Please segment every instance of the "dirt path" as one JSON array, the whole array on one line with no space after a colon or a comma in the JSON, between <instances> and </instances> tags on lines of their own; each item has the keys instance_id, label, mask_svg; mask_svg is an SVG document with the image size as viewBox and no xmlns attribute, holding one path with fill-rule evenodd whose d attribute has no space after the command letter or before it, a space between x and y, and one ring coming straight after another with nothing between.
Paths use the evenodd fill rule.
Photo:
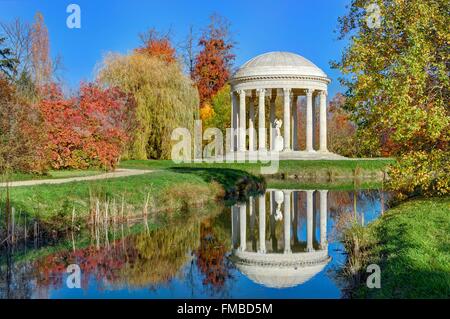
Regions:
<instances>
[{"instance_id":1,"label":"dirt path","mask_svg":"<svg viewBox=\"0 0 450 319\"><path fill-rule=\"evenodd\" d=\"M105 179L132 176L145 174L153 172L154 170L127 169L126 169L118 169L113 172L105 173L96 175L65 178L53 179L34 180L22 181L18 181L10 182L9 187L27 186L31 186L45 184L59 184L71 182L86 181L98 180ZM5 187L7 183L0 183L0 187Z\"/></svg>"}]
</instances>

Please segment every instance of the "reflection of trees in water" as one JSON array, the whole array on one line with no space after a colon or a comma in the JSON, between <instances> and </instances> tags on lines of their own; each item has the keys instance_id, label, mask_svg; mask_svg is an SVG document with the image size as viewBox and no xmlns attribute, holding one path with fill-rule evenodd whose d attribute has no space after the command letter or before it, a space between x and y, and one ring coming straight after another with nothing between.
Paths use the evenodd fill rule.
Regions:
<instances>
[{"instance_id":1,"label":"reflection of trees in water","mask_svg":"<svg viewBox=\"0 0 450 319\"><path fill-rule=\"evenodd\" d=\"M80 249L60 251L32 261L12 263L10 259L4 260L0 268L0 296L4 298L32 298L32 291L36 291L38 296L45 298L51 288L57 289L64 288L67 265L75 263L80 266L82 273L82 288L87 289L89 278L95 278L99 284L98 289L103 289L102 284L117 286L128 284L135 286L150 286L166 283L173 278L189 258L188 252L197 248L199 241L199 221L190 221L179 223L150 232L131 235L122 239L114 241L105 246L96 247L95 245Z\"/></svg>"},{"instance_id":2,"label":"reflection of trees in water","mask_svg":"<svg viewBox=\"0 0 450 319\"><path fill-rule=\"evenodd\" d=\"M7 246L2 252L2 262L0 265L0 299L21 299L30 298L32 293L32 289L30 283L29 273L31 270L31 265L28 263L23 266L17 266L12 262L11 257L11 247Z\"/></svg>"},{"instance_id":3,"label":"reflection of trees in water","mask_svg":"<svg viewBox=\"0 0 450 319\"><path fill-rule=\"evenodd\" d=\"M383 212L384 206L384 197L381 196L382 191L368 190L362 190L358 191L339 191L329 192L329 198L328 200L330 217L334 220L334 226L332 230L331 237L335 240L340 240L341 233L353 223L357 222L361 224L365 224L365 217L368 211L373 211L377 202L379 202L383 197L383 202L380 203L381 212ZM363 208L361 208L360 204L364 204Z\"/></svg>"},{"instance_id":4,"label":"reflection of trees in water","mask_svg":"<svg viewBox=\"0 0 450 319\"><path fill-rule=\"evenodd\" d=\"M52 286L56 288L61 286L61 281L67 265L75 263L80 266L83 275L82 287L87 287L89 277L93 276L99 283L104 282L113 285L120 285L129 284L135 286L157 285L168 282L178 271L187 260L187 251L196 248L199 239L198 222L193 223L185 224L162 228L149 233L142 233L130 236L98 249L93 246L87 248L62 252L48 256L36 262L37 282L39 286Z\"/></svg>"},{"instance_id":5,"label":"reflection of trees in water","mask_svg":"<svg viewBox=\"0 0 450 319\"><path fill-rule=\"evenodd\" d=\"M203 285L210 285L214 290L218 291L225 288L226 280L231 277L230 272L231 266L226 254L230 245L226 243L222 235L224 234L218 234L221 230L213 226L214 222L214 219L210 219L203 221L200 227L200 246L194 251L197 266L204 277L203 280Z\"/></svg>"},{"instance_id":6,"label":"reflection of trees in water","mask_svg":"<svg viewBox=\"0 0 450 319\"><path fill-rule=\"evenodd\" d=\"M121 270L118 282L126 282L131 285L140 287L148 285L155 285L167 283L177 274L180 269L187 261L189 257L188 252L197 248L199 240L199 222L188 224L181 224L176 227L164 228L149 234L140 234L131 238L131 245L134 249L135 256L128 254L128 259L126 265Z\"/></svg>"}]
</instances>

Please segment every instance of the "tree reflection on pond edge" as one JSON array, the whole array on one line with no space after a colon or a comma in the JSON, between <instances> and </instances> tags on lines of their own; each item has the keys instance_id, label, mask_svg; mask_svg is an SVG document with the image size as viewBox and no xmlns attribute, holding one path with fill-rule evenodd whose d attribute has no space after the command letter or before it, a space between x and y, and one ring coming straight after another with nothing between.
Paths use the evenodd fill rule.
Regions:
<instances>
[{"instance_id":1,"label":"tree reflection on pond edge","mask_svg":"<svg viewBox=\"0 0 450 319\"><path fill-rule=\"evenodd\" d=\"M151 227L143 220L113 225L107 229L90 230L79 234L72 240L70 234L57 243L41 247L16 247L2 253L0 289L1 298L312 298L316 297L337 298L342 296L342 286L334 271L343 266L345 259L343 246L339 239L340 232L349 220L365 224L378 217L385 209L388 195L381 191L267 190L265 194L252 196L246 202L236 203L229 207L218 204L194 210L172 222L157 228ZM67 266L76 263L81 267L81 289L69 289L66 284Z\"/></svg>"}]
</instances>

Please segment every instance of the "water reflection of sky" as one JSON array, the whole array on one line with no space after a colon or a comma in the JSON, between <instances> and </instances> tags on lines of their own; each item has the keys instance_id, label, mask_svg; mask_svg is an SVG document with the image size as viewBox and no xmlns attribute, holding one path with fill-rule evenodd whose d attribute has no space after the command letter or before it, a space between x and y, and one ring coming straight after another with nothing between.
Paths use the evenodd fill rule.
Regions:
<instances>
[{"instance_id":1,"label":"water reflection of sky","mask_svg":"<svg viewBox=\"0 0 450 319\"><path fill-rule=\"evenodd\" d=\"M125 271L119 265L116 271L119 277L109 282L97 274L95 266L86 281L82 289L70 289L64 284L68 275L62 270L54 272L50 275L59 277L59 284L49 284L44 288L41 282L38 290L35 280L31 280L30 298L182 298L339 298L342 291L332 273L345 263L345 256L342 244L337 240L336 229L340 225L339 218L355 218L353 214L355 209L354 201L356 201L357 222L367 223L378 217L387 198L378 191L360 191L354 196L353 192L328 191L326 216L327 250L330 260L322 270L301 284L286 288L271 288L256 282L238 270L234 257L240 250L239 242L233 245L232 224L232 208L227 208L222 214L211 219L207 224L193 227L198 233L190 240L196 243L192 246L185 245L176 256L177 260L184 260L176 272L165 280L154 283L146 282L146 276L136 285L135 272ZM291 225L291 238L292 251L301 251L294 245L301 245L306 252L308 226L306 210L307 203L304 195L297 195L298 204L291 203L290 212L297 216L296 225ZM223 245L224 258L221 259L222 270L226 273L216 286L207 280L208 275L200 265L199 258L205 258L200 254L199 241L207 246L204 251L209 253L218 251L217 245ZM319 191L313 198L314 251L321 251L321 237L320 230L321 217ZM270 212L269 195L266 195L267 228L266 232L268 244L270 240L269 222ZM251 213L247 203L246 235L249 240ZM142 263L144 272L158 262L153 256L146 263ZM278 220L277 233L283 234L284 220ZM283 255L283 237L280 237L278 253ZM257 254L258 250L251 246L243 252ZM132 240L132 245L146 245L144 238L144 243ZM259 218L252 224L257 230ZM126 267L133 267L133 258ZM37 274L25 274L32 278ZM297 235L297 244L292 238ZM139 254L134 254L136 259L140 259ZM293 224L296 216L291 216ZM256 242L256 247L260 247L260 243ZM115 254L111 254L113 263ZM257 207L257 200L252 207ZM284 210L284 202L280 207ZM256 209L253 214L259 214ZM172 237L169 233L164 236Z\"/></svg>"}]
</instances>

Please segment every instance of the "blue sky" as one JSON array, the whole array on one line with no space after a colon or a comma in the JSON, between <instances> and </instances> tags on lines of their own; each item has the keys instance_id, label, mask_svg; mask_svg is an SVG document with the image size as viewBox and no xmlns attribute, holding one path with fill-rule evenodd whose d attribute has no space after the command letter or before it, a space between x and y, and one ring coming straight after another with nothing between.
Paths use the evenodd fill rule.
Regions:
<instances>
[{"instance_id":1,"label":"blue sky","mask_svg":"<svg viewBox=\"0 0 450 319\"><path fill-rule=\"evenodd\" d=\"M18 17L31 22L37 10L43 13L46 24L49 30L52 56L61 55L64 67L62 74L64 81L71 87L75 87L81 81L93 80L95 67L106 53L110 51L125 53L140 45L138 34L151 27L164 31L171 30L174 42L179 42L186 37L191 24L198 30L207 25L211 14L215 12L225 17L230 21L235 41L237 41L235 66L239 66L249 59L259 54L271 51L289 51L297 53L309 59L325 71L332 80L329 91L331 97L338 91L343 91L338 82L339 72L330 68L329 61L339 59L346 42L337 40L337 18L345 14L348 0L254 0L250 1L242 0L183 0L149 1L139 0L68 0L0 0L0 20L6 22ZM69 29L66 25L67 16L66 7L72 3L78 4L81 8L81 29Z\"/></svg>"}]
</instances>

